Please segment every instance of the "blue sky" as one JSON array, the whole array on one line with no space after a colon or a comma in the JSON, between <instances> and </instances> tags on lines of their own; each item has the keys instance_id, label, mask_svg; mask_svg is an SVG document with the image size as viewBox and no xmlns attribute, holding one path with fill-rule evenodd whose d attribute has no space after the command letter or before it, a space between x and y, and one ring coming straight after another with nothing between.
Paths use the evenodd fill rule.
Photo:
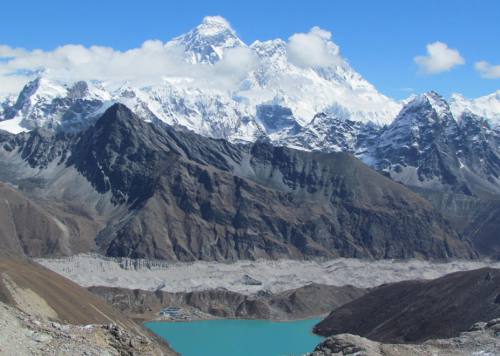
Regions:
<instances>
[{"instance_id":1,"label":"blue sky","mask_svg":"<svg viewBox=\"0 0 500 356\"><path fill-rule=\"evenodd\" d=\"M29 49L39 48L49 50L65 44L102 45L121 50L137 47L147 39L159 39L165 41L194 27L207 15L220 15L228 19L244 41L250 43L257 39L287 38L298 32L306 32L315 25L333 32L333 38L353 67L385 94L400 99L408 96L411 90L418 92L435 90L446 96L458 91L471 98L488 94L500 88L500 79L482 79L473 66L477 61L486 61L494 65L500 65L500 25L498 21L500 10L500 1L492 0L471 1L459 0L423 0L419 1L369 0L339 1L335 0L281 1L175 1L103 1L6 1L1 7L3 16L0 22L0 44ZM459 51L466 64L453 66L452 70L430 75L419 72L414 56L426 55L426 45L438 40Z\"/></svg>"}]
</instances>

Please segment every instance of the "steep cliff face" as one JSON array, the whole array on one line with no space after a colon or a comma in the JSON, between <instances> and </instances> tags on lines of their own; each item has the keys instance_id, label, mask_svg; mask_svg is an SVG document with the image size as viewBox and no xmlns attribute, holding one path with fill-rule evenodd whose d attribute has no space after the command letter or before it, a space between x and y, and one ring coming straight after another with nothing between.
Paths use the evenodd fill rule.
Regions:
<instances>
[{"instance_id":1,"label":"steep cliff face","mask_svg":"<svg viewBox=\"0 0 500 356\"><path fill-rule=\"evenodd\" d=\"M57 183L56 195L73 185L59 178L71 170L92 187L74 198L96 210L105 211L108 217L96 240L99 249L107 255L189 261L198 259L211 260L226 260L289 257L293 258L334 257L406 258L413 257L438 258L475 256L467 242L462 240L450 226L424 199L372 170L351 155L343 153L309 153L271 145L260 141L251 145L234 145L222 140L207 139L198 135L144 122L124 106L117 104L110 108L91 128L79 135L59 135L42 139L42 144L33 145L33 135L39 135L39 131L4 138L3 165L26 163L24 180L36 177L43 181L45 193Z\"/></svg>"}]
</instances>

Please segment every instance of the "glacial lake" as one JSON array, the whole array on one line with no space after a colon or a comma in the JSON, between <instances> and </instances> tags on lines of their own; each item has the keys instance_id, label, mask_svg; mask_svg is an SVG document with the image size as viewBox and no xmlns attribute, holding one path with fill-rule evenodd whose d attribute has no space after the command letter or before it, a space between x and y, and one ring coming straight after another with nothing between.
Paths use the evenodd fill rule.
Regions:
<instances>
[{"instance_id":1,"label":"glacial lake","mask_svg":"<svg viewBox=\"0 0 500 356\"><path fill-rule=\"evenodd\" d=\"M295 321L279 322L264 320L208 320L184 322L149 322L144 325L156 334L167 340L173 349L184 356L299 356L312 351L322 338L312 333L312 327L322 319L311 319Z\"/></svg>"}]
</instances>

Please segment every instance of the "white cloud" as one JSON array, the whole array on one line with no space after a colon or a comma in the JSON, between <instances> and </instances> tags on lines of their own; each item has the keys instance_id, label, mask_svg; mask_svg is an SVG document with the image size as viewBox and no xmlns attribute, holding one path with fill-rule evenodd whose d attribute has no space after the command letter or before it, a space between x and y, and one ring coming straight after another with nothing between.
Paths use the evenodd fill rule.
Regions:
<instances>
[{"instance_id":1,"label":"white cloud","mask_svg":"<svg viewBox=\"0 0 500 356\"><path fill-rule=\"evenodd\" d=\"M0 59L14 57L25 54L26 52L24 49L20 48L13 48L9 46L4 45L0 45Z\"/></svg>"},{"instance_id":2,"label":"white cloud","mask_svg":"<svg viewBox=\"0 0 500 356\"><path fill-rule=\"evenodd\" d=\"M240 48L228 49L225 53L223 59L213 66L187 63L184 59L182 49L176 46L168 45L160 40L150 40L143 43L141 47L119 52L109 47L95 46L87 47L80 45L67 45L59 47L51 51L35 50L31 51L0 45L0 94L12 93L20 90L25 83L33 77L35 72L44 71L49 78L67 82L79 80L100 80L110 83L127 81L135 85L142 86L158 84L166 77L185 77L197 82L197 86L202 87L210 86L215 88L224 89L226 85L233 85L254 67L256 59L253 53L247 48Z\"/></svg>"},{"instance_id":3,"label":"white cloud","mask_svg":"<svg viewBox=\"0 0 500 356\"><path fill-rule=\"evenodd\" d=\"M182 78L181 84L199 88L214 88L222 90L234 90L248 74L259 65L259 57L248 47L227 48L221 60L213 65L188 63L184 57L184 49L173 43L156 40L147 40L140 47L122 51L116 50L110 47L98 46L87 47L79 44L69 44L50 50L29 50L0 45L0 95L18 92L27 81L32 79L37 73L42 72L51 79L69 83L79 80L99 80L111 85L127 82L135 86L145 86L159 84L165 79ZM287 55L292 64L306 68L331 66L342 62L338 46L331 41L332 33L314 26L308 33L300 33L292 35L287 43ZM293 88L297 85L296 81L290 84Z\"/></svg>"},{"instance_id":4,"label":"white cloud","mask_svg":"<svg viewBox=\"0 0 500 356\"><path fill-rule=\"evenodd\" d=\"M493 65L488 62L484 61L480 61L475 63L475 69L479 72L481 77L487 79L500 79L500 65Z\"/></svg>"},{"instance_id":5,"label":"white cloud","mask_svg":"<svg viewBox=\"0 0 500 356\"><path fill-rule=\"evenodd\" d=\"M465 63L464 58L460 54L458 50L449 48L447 44L437 41L438 42L431 43L426 46L427 52L427 56L418 56L413 59L418 66L420 71L427 74L435 74L451 70L454 67Z\"/></svg>"},{"instance_id":6,"label":"white cloud","mask_svg":"<svg viewBox=\"0 0 500 356\"><path fill-rule=\"evenodd\" d=\"M340 62L339 48L331 41L332 33L318 27L314 27L307 33L299 33L292 35L289 39L287 46L289 60L294 64L303 67L324 67L337 64Z\"/></svg>"},{"instance_id":7,"label":"white cloud","mask_svg":"<svg viewBox=\"0 0 500 356\"><path fill-rule=\"evenodd\" d=\"M231 48L225 51L223 58L215 64L214 68L217 74L225 76L229 79L233 79L237 81L243 79L243 77L257 65L257 57L249 48L245 47L234 47L236 48Z\"/></svg>"}]
</instances>

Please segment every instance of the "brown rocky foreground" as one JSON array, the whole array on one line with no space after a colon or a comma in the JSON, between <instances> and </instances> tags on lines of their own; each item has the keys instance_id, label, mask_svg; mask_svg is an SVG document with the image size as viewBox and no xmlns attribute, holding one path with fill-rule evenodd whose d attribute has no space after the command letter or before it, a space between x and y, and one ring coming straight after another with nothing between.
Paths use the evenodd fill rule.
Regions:
<instances>
[{"instance_id":1,"label":"brown rocky foreground","mask_svg":"<svg viewBox=\"0 0 500 356\"><path fill-rule=\"evenodd\" d=\"M101 299L69 280L31 261L21 258L1 258L0 263L0 354L13 355L137 355L176 355L165 343L140 325L121 315Z\"/></svg>"}]
</instances>

